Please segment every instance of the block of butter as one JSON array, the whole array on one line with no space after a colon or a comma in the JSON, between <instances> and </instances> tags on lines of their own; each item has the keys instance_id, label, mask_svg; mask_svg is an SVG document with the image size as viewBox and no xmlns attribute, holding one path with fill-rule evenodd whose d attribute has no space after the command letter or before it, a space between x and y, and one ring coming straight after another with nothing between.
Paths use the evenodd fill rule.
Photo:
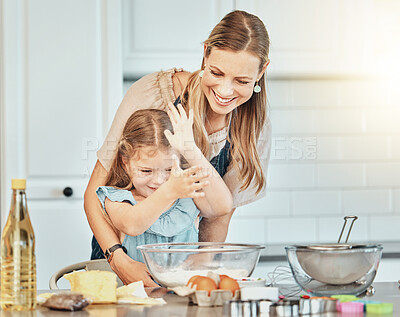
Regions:
<instances>
[{"instance_id":1,"label":"block of butter","mask_svg":"<svg viewBox=\"0 0 400 317\"><path fill-rule=\"evenodd\" d=\"M117 294L117 304L131 304L152 305L156 305L167 304L162 298L150 298L145 291L143 281L137 281L127 285L117 288L116 292Z\"/></svg>"},{"instance_id":2,"label":"block of butter","mask_svg":"<svg viewBox=\"0 0 400 317\"><path fill-rule=\"evenodd\" d=\"M143 281L138 281L117 288L116 291L117 298L121 298L127 296L134 296L142 298L147 298L148 296L146 292L145 291Z\"/></svg>"},{"instance_id":3,"label":"block of butter","mask_svg":"<svg viewBox=\"0 0 400 317\"><path fill-rule=\"evenodd\" d=\"M76 271L64 275L64 278L70 282L71 286L71 291L76 292L82 293L85 297L91 299L94 304L115 303L117 300L116 295L117 281L117 277L115 273L107 271Z\"/></svg>"}]
</instances>

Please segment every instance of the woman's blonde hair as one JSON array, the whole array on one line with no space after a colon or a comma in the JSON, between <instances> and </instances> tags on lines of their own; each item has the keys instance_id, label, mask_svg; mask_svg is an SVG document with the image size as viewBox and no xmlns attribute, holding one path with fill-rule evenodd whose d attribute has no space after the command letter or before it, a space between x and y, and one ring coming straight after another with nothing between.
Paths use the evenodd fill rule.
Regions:
<instances>
[{"instance_id":1,"label":"woman's blonde hair","mask_svg":"<svg viewBox=\"0 0 400 317\"><path fill-rule=\"evenodd\" d=\"M242 183L240 190L246 190L254 179L257 194L265 187L265 178L256 146L261 132L267 120L267 104L265 84L265 74L263 74L258 83L261 88L261 92L252 94L251 98L232 112L230 127L230 134L227 138L231 145L230 150L234 168L239 169L239 176ZM205 57L209 56L213 48L232 50L236 52L245 51L253 54L260 59L259 73L261 72L268 59L270 41L267 31L263 23L258 17L243 11L233 11L226 15L214 28L208 38L204 43L206 46ZM187 110L192 108L194 112L194 123L193 127L196 143L206 157L210 150L206 128L206 114L209 104L201 88L201 79L197 70L190 77L187 85L182 95L182 103ZM204 69L204 59L200 68Z\"/></svg>"},{"instance_id":2,"label":"woman's blonde hair","mask_svg":"<svg viewBox=\"0 0 400 317\"><path fill-rule=\"evenodd\" d=\"M172 125L167 113L161 110L153 109L137 110L129 117L125 125L119 142L117 146L116 153L110 169L107 175L106 186L111 186L123 189L132 189L131 179L126 171L124 161L127 162L133 157L139 157L141 149L146 148L146 150L163 151L170 149L170 145L164 133L164 129L173 132Z\"/></svg>"}]
</instances>

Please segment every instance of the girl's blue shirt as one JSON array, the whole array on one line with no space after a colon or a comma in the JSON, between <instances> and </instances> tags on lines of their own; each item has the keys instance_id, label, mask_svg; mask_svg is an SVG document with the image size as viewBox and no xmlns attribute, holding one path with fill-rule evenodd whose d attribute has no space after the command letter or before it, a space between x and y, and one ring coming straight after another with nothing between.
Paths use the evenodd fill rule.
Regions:
<instances>
[{"instance_id":1,"label":"girl's blue shirt","mask_svg":"<svg viewBox=\"0 0 400 317\"><path fill-rule=\"evenodd\" d=\"M137 261L143 262L143 258L141 252L137 250L137 246L141 245L158 243L179 242L198 242L198 230L195 225L195 221L200 212L191 198L177 199L174 204L159 217L156 222L151 225L143 234L136 236L132 236L126 235L122 244L127 250L127 254L133 259ZM101 186L95 191L105 211L105 199L107 198L112 201L117 202L124 202L133 205L137 204L130 190L122 190L107 186Z\"/></svg>"}]
</instances>

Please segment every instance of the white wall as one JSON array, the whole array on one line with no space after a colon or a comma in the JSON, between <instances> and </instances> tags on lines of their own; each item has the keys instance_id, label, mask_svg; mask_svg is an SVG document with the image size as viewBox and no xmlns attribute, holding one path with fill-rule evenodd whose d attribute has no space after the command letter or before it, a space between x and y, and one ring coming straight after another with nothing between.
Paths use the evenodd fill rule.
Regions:
<instances>
[{"instance_id":1,"label":"white wall","mask_svg":"<svg viewBox=\"0 0 400 317\"><path fill-rule=\"evenodd\" d=\"M233 217L228 240L273 243L309 242L336 242L343 222L343 215L354 214L359 216L351 236L351 241L382 241L399 240L400 210L400 94L393 87L392 82L378 79L335 79L297 80L272 80L268 81L273 137L271 162L269 168L267 185L269 189L266 198L238 209Z\"/></svg>"},{"instance_id":2,"label":"white wall","mask_svg":"<svg viewBox=\"0 0 400 317\"><path fill-rule=\"evenodd\" d=\"M400 94L393 86L393 81L382 78L370 78L305 79L267 79L268 95L272 125L272 149L267 184L268 189L266 197L246 206L237 209L232 219L227 241L255 243L336 242L344 222L343 216L353 214L360 216L352 230L350 241L374 241L379 242L400 240L400 169ZM130 82L125 82L125 89L129 88Z\"/></svg>"}]
</instances>

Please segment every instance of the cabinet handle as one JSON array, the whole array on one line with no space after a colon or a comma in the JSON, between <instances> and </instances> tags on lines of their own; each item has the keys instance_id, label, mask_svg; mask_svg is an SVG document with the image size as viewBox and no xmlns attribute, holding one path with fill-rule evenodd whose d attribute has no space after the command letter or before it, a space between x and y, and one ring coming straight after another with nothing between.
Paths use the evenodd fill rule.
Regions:
<instances>
[{"instance_id":1,"label":"cabinet handle","mask_svg":"<svg viewBox=\"0 0 400 317\"><path fill-rule=\"evenodd\" d=\"M69 197L73 195L73 189L70 187L66 187L65 189L64 187L63 194L67 197Z\"/></svg>"}]
</instances>

